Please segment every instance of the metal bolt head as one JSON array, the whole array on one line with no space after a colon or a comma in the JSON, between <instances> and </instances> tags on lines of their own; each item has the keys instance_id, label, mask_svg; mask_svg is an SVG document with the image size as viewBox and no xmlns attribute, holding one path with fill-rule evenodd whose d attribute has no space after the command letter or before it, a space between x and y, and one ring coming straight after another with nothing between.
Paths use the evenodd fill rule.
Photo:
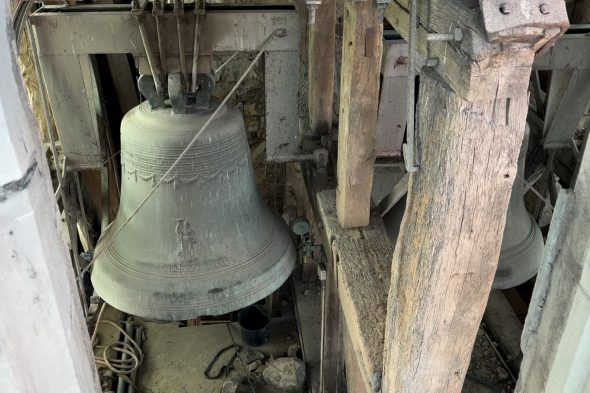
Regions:
<instances>
[{"instance_id":1,"label":"metal bolt head","mask_svg":"<svg viewBox=\"0 0 590 393\"><path fill-rule=\"evenodd\" d=\"M427 58L425 62L425 66L428 67L437 67L439 64L439 59L435 57L431 58Z\"/></svg>"},{"instance_id":2,"label":"metal bolt head","mask_svg":"<svg viewBox=\"0 0 590 393\"><path fill-rule=\"evenodd\" d=\"M454 41L461 42L463 38L463 33L461 28L455 28L454 32L453 33Z\"/></svg>"},{"instance_id":3,"label":"metal bolt head","mask_svg":"<svg viewBox=\"0 0 590 393\"><path fill-rule=\"evenodd\" d=\"M540 3L539 9L541 13L541 14L546 15L550 13L549 9L547 5L548 4L543 3L541 5Z\"/></svg>"},{"instance_id":4,"label":"metal bolt head","mask_svg":"<svg viewBox=\"0 0 590 393\"><path fill-rule=\"evenodd\" d=\"M499 5L499 10L501 14L506 15L510 14L511 10L509 5L507 3L503 3Z\"/></svg>"}]
</instances>

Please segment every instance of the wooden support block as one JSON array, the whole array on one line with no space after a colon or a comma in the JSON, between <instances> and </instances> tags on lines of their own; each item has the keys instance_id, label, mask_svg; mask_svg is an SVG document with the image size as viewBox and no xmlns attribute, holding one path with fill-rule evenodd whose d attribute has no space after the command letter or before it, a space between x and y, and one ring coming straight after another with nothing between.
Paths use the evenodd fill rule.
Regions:
<instances>
[{"instance_id":1,"label":"wooden support block","mask_svg":"<svg viewBox=\"0 0 590 393\"><path fill-rule=\"evenodd\" d=\"M393 246L388 238L381 217L372 214L370 223L367 227L354 229L345 229L340 226L335 209L335 194L333 190L321 191L317 196L318 208L326 238L331 240L329 254L337 273L338 289L338 297L341 305L344 323L350 339L349 344L357 355L356 360L367 392L378 391L381 385L383 353L383 343L391 261Z\"/></svg>"},{"instance_id":2,"label":"wooden support block","mask_svg":"<svg viewBox=\"0 0 590 393\"><path fill-rule=\"evenodd\" d=\"M336 0L323 0L317 10L315 23L308 26L308 46L309 56L308 60L309 100L310 127L315 134L326 134L330 129L332 124L335 68L335 34L336 12Z\"/></svg>"},{"instance_id":3,"label":"wooden support block","mask_svg":"<svg viewBox=\"0 0 590 393\"><path fill-rule=\"evenodd\" d=\"M382 49L382 39L383 27L378 18L378 12L373 2L368 1L364 2L345 1L340 94L340 105L337 174L338 178L337 199L337 208L340 224L346 228L364 226L369 224L371 188L372 184L377 113L378 108L379 86Z\"/></svg>"},{"instance_id":4,"label":"wooden support block","mask_svg":"<svg viewBox=\"0 0 590 393\"><path fill-rule=\"evenodd\" d=\"M385 343L384 373L384 392L461 392L477 330L483 314L496 269L511 190L516 174L517 159L525 128L528 103L527 91L521 91L512 98L469 102L458 96L433 72L422 72L419 98L419 146L421 153L420 170L410 176L407 205L393 258Z\"/></svg>"}]
</instances>

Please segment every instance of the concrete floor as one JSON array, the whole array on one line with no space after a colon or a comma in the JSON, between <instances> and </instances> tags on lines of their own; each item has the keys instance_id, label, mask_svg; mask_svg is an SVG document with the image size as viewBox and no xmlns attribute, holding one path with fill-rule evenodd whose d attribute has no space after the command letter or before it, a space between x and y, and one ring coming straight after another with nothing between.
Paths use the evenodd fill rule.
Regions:
<instances>
[{"instance_id":1,"label":"concrete floor","mask_svg":"<svg viewBox=\"0 0 590 393\"><path fill-rule=\"evenodd\" d=\"M224 381L223 374L219 379L211 380L205 378L204 371L219 350L232 344L232 340L226 323L199 326L179 327L177 323L169 323L143 322L146 332L146 340L144 344L145 359L138 373L138 385L153 393L216 393L220 391ZM252 348L265 354L267 358L285 356L289 347L293 344L298 344L299 340L294 315L272 319L271 325L271 338L269 342L261 347ZM229 325L236 344L244 346L243 354L247 347L241 337L239 327L235 322ZM233 355L233 351L229 350L223 354L212 373L216 374L220 366L226 364ZM243 372L237 367L237 373Z\"/></svg>"}]
</instances>

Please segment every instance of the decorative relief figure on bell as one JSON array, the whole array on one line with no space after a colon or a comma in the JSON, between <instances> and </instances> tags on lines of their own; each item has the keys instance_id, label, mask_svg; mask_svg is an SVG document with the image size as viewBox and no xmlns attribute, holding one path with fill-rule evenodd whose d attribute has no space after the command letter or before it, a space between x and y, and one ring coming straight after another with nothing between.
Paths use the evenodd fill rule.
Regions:
<instances>
[{"instance_id":1,"label":"decorative relief figure on bell","mask_svg":"<svg viewBox=\"0 0 590 393\"><path fill-rule=\"evenodd\" d=\"M195 258L195 249L196 239L195 234L191 227L190 223L184 219L176 219L177 223L176 228L176 233L178 246L177 255L177 259L179 263L185 263L189 262Z\"/></svg>"}]
</instances>

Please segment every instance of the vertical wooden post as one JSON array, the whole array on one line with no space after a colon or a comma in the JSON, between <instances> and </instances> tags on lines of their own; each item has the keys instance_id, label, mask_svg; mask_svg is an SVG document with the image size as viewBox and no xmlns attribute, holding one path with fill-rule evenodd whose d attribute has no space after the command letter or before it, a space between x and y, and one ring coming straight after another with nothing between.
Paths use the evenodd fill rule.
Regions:
<instances>
[{"instance_id":1,"label":"vertical wooden post","mask_svg":"<svg viewBox=\"0 0 590 393\"><path fill-rule=\"evenodd\" d=\"M334 88L335 60L335 34L336 12L336 0L323 0L317 10L315 23L308 26L308 45L309 55L308 59L309 105L310 126L314 134L324 134L328 132L332 124Z\"/></svg>"},{"instance_id":2,"label":"vertical wooden post","mask_svg":"<svg viewBox=\"0 0 590 393\"><path fill-rule=\"evenodd\" d=\"M383 28L374 1L345 1L340 94L340 105L337 174L338 179L337 194L337 211L341 227L348 228L368 225L370 216L370 202L375 156L375 140L379 93L379 86L383 39Z\"/></svg>"},{"instance_id":3,"label":"vertical wooden post","mask_svg":"<svg viewBox=\"0 0 590 393\"><path fill-rule=\"evenodd\" d=\"M0 7L0 69L3 75L0 85L0 181L0 259L2 266L0 277L0 390L8 392L101 392L100 386L71 264L62 236L62 224L58 219L58 211L51 185L51 179L37 124L31 112L17 62L13 31L9 23L10 2L4 2Z\"/></svg>"},{"instance_id":4,"label":"vertical wooden post","mask_svg":"<svg viewBox=\"0 0 590 393\"><path fill-rule=\"evenodd\" d=\"M393 256L385 339L383 393L412 392L459 393L462 389L478 327L483 314L496 270L512 185L515 180L518 156L525 128L528 109L528 82L535 52L564 32L568 25L564 3L553 3L549 14L543 14L535 7L535 16L505 19L495 6L483 11L469 6L460 0L418 0L417 50L437 64L435 68L423 68L420 74L420 89L417 107L417 144L419 171L411 174L408 188L407 205ZM408 0L394 0L386 11L386 17L401 35L408 38ZM450 26L459 26L462 40L426 41L426 33L448 33ZM528 12L526 0L513 1L514 12ZM502 40L521 43L514 47ZM534 30L534 37L522 33ZM480 0L480 4L491 4L486 0Z\"/></svg>"},{"instance_id":5,"label":"vertical wooden post","mask_svg":"<svg viewBox=\"0 0 590 393\"><path fill-rule=\"evenodd\" d=\"M524 131L528 105L526 92L520 92L516 97L471 103L459 97L440 81L435 73L422 71L419 101L420 146L422 150L420 170L410 177L407 206L393 258L386 336L384 392L460 392L478 327L483 314L497 265L508 203L515 178L518 155Z\"/></svg>"}]
</instances>

